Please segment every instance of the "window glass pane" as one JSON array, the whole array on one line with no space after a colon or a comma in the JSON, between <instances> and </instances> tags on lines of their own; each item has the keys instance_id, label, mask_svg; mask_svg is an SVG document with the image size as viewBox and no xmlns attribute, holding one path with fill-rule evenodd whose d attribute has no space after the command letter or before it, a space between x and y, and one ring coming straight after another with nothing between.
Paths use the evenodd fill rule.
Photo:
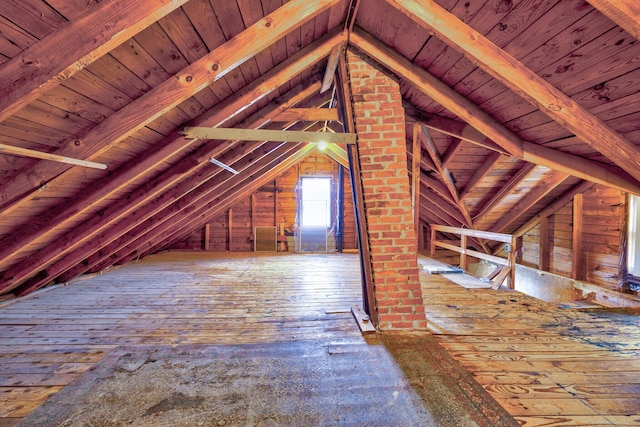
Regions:
<instances>
[{"instance_id":1,"label":"window glass pane","mask_svg":"<svg viewBox=\"0 0 640 427\"><path fill-rule=\"evenodd\" d=\"M330 186L331 182L330 178L302 178L302 226L308 227L313 226L328 227L330 224Z\"/></svg>"}]
</instances>

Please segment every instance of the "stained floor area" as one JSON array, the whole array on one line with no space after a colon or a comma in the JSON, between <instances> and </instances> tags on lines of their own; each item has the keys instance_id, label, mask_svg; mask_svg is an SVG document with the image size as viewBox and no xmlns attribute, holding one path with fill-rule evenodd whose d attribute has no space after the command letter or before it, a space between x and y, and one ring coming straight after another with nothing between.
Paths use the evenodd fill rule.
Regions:
<instances>
[{"instance_id":1,"label":"stained floor area","mask_svg":"<svg viewBox=\"0 0 640 427\"><path fill-rule=\"evenodd\" d=\"M108 425L116 415L142 426L146 417L163 426L162 416L179 414L182 425L304 425L312 424L461 425L639 425L640 417L639 317L634 309L564 309L516 292L466 288L438 275L420 274L431 334L385 334L366 341L357 329L349 308L360 303L360 273L356 254L222 254L166 253L97 276L46 291L0 308L0 427L13 426L25 418L23 425L82 425L93 410L105 410L97 402L141 401L135 414L111 412L96 425ZM205 392L192 393L198 379L213 394L212 379L225 382L231 374L249 375L233 382L244 389L217 387L227 405L218 406ZM124 382L143 387L122 395L113 391L125 386L119 381L150 372L149 381ZM260 400L254 393L272 383L270 413L260 411ZM341 418L328 418L321 410L338 404L346 415ZM303 402L311 402L297 422L289 417ZM87 411L79 415L63 403L77 405L82 399ZM383 412L390 402L406 405L391 411ZM306 390L296 401L291 398L290 390ZM150 390L158 390L153 399L146 399ZM51 396L49 404L35 410ZM197 417L207 411L206 420Z\"/></svg>"}]
</instances>

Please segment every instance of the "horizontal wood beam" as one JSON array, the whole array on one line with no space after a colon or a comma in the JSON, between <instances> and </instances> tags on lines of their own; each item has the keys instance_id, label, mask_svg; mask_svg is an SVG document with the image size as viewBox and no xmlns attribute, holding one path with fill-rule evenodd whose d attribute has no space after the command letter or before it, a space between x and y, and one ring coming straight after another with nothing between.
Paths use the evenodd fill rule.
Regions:
<instances>
[{"instance_id":1,"label":"horizontal wood beam","mask_svg":"<svg viewBox=\"0 0 640 427\"><path fill-rule=\"evenodd\" d=\"M22 156L35 158L63 163L97 169L106 169L107 165L100 163L77 159L38 151L9 145L0 143L0 153L4 154Z\"/></svg>"},{"instance_id":2,"label":"horizontal wood beam","mask_svg":"<svg viewBox=\"0 0 640 427\"><path fill-rule=\"evenodd\" d=\"M182 133L186 138L194 138L206 140L230 140L253 141L274 141L300 143L298 142L317 143L322 142L329 143L356 144L356 134L349 133L316 132L277 130L253 129L217 128L193 127L185 127Z\"/></svg>"},{"instance_id":3,"label":"horizontal wood beam","mask_svg":"<svg viewBox=\"0 0 640 427\"><path fill-rule=\"evenodd\" d=\"M625 138L593 114L503 50L498 47L485 37L432 0L386 0L416 23L435 32L443 40L463 53L494 78L527 100L590 146L601 153L640 182L640 148ZM500 145L501 141L492 138Z\"/></svg>"},{"instance_id":4,"label":"horizontal wood beam","mask_svg":"<svg viewBox=\"0 0 640 427\"><path fill-rule=\"evenodd\" d=\"M83 15L65 24L55 31L26 49L0 67L0 123L47 91L56 86L161 18L185 4L189 0L112 0L99 3L92 7Z\"/></svg>"},{"instance_id":5,"label":"horizontal wood beam","mask_svg":"<svg viewBox=\"0 0 640 427\"><path fill-rule=\"evenodd\" d=\"M640 40L640 6L636 0L587 0L591 5L637 39Z\"/></svg>"},{"instance_id":6,"label":"horizontal wood beam","mask_svg":"<svg viewBox=\"0 0 640 427\"><path fill-rule=\"evenodd\" d=\"M302 121L338 121L338 110L334 108L292 108L284 111L272 121L279 122Z\"/></svg>"}]
</instances>

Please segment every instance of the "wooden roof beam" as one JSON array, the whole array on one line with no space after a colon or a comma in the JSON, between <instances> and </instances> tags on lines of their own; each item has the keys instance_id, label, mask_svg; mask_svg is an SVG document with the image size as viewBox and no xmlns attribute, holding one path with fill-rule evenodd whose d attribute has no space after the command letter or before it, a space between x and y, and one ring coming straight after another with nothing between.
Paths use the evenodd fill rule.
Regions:
<instances>
[{"instance_id":1,"label":"wooden roof beam","mask_svg":"<svg viewBox=\"0 0 640 427\"><path fill-rule=\"evenodd\" d=\"M546 174L543 178L531 191L527 192L515 206L510 209L507 213L487 230L494 232L503 232L514 222L521 218L529 209L569 177L564 173L553 170Z\"/></svg>"},{"instance_id":2,"label":"wooden roof beam","mask_svg":"<svg viewBox=\"0 0 640 427\"><path fill-rule=\"evenodd\" d=\"M521 167L509 181L506 185L502 186L498 192L487 202L473 218L473 227L469 228L478 228L477 223L494 209L522 183L533 171L538 166L528 163Z\"/></svg>"},{"instance_id":3,"label":"wooden roof beam","mask_svg":"<svg viewBox=\"0 0 640 427\"><path fill-rule=\"evenodd\" d=\"M542 78L462 21L432 0L386 0L416 23L433 31L442 39L462 52L475 62L486 72L537 107L553 119L635 178L640 182L640 149L575 101ZM498 144L502 142L492 137ZM468 122L476 127L474 123Z\"/></svg>"},{"instance_id":4,"label":"wooden roof beam","mask_svg":"<svg viewBox=\"0 0 640 427\"><path fill-rule=\"evenodd\" d=\"M67 23L49 35L26 49L6 63L0 66L0 123L52 88L56 86L161 18L185 4L189 0L112 0L107 2L102 2L92 7L83 15Z\"/></svg>"},{"instance_id":5,"label":"wooden roof beam","mask_svg":"<svg viewBox=\"0 0 640 427\"><path fill-rule=\"evenodd\" d=\"M145 255L169 246L190 234L204 224L212 220L242 199L249 196L264 185L273 180L317 150L316 145L308 144L284 161L277 161L263 168L263 172L258 173L234 185L216 199L203 206L187 218L179 222L180 226L173 229L169 228L161 233L156 233L132 244L120 253L121 257L115 262L119 264L125 263L134 258L139 254Z\"/></svg>"},{"instance_id":6,"label":"wooden roof beam","mask_svg":"<svg viewBox=\"0 0 640 427\"><path fill-rule=\"evenodd\" d=\"M88 160L92 160L116 144L232 71L298 26L306 22L326 10L339 0L319 0L312 2L304 0L292 0L257 22L219 47L215 49L118 111L92 128L81 137L64 142L54 154ZM31 196L46 183L59 176L69 169L67 165L38 162L34 166L19 174L0 190L0 213L9 211Z\"/></svg>"},{"instance_id":7,"label":"wooden roof beam","mask_svg":"<svg viewBox=\"0 0 640 427\"><path fill-rule=\"evenodd\" d=\"M591 5L638 40L640 40L640 8L636 0L587 0Z\"/></svg>"},{"instance_id":8,"label":"wooden roof beam","mask_svg":"<svg viewBox=\"0 0 640 427\"><path fill-rule=\"evenodd\" d=\"M133 228L103 248L89 256L82 262L75 265L60 275L59 281L65 282L83 273L112 258L114 253L120 251L138 241L145 243L151 239L150 234L156 235L178 225L182 228L185 218L204 208L210 209L215 206L214 202L220 195L219 189L224 186L226 192L228 188L233 188L233 182L246 180L247 176L258 174L267 166L272 168L274 162L285 156L290 156L302 148L291 145L281 145L260 159L250 162L244 162L248 164L239 177L219 174L216 179L208 181L206 186L201 186L158 212L151 217L139 223ZM130 249L125 254L131 253Z\"/></svg>"},{"instance_id":9,"label":"wooden roof beam","mask_svg":"<svg viewBox=\"0 0 640 427\"><path fill-rule=\"evenodd\" d=\"M640 189L640 185L631 177L626 178L616 171L599 162L594 161L527 141L521 140L523 152L521 157L515 156L519 159L552 169L557 170L576 177L623 191L637 194ZM448 135L456 137L473 144L498 152L506 153L486 136L469 124L435 115L425 114L415 112L410 118L429 128Z\"/></svg>"},{"instance_id":10,"label":"wooden roof beam","mask_svg":"<svg viewBox=\"0 0 640 427\"><path fill-rule=\"evenodd\" d=\"M331 143L352 144L356 144L356 134L348 133L314 132L262 129L217 128L193 127L184 127L183 134L188 138L207 140L211 139L222 140L269 141L291 142L295 143L302 142L324 142Z\"/></svg>"},{"instance_id":11,"label":"wooden roof beam","mask_svg":"<svg viewBox=\"0 0 640 427\"><path fill-rule=\"evenodd\" d=\"M442 181L448 190L459 211L465 219L465 224L470 228L473 222L469 213L459 196L459 192L454 183L450 172L447 167L443 167L440 155L435 144L427 130L421 127L420 130L417 134L417 138L421 141L422 146L426 149L433 162Z\"/></svg>"},{"instance_id":12,"label":"wooden roof beam","mask_svg":"<svg viewBox=\"0 0 640 427\"><path fill-rule=\"evenodd\" d=\"M176 131L166 138L155 144L152 149L133 159L97 182L92 184L88 190L79 194L44 213L40 218L0 241L0 259L4 259L48 232L67 223L93 205L100 202L120 190L131 182L145 175L157 165L193 144L194 140L186 139ZM305 51L303 55L291 57L298 62L287 62L276 67L260 79L242 89L196 119L191 123L213 126L219 126L225 123L256 100L262 98L289 80L293 76L320 59L321 55L329 51L331 38L316 46L314 51ZM257 126L262 126L283 111L309 97L319 91L320 83L317 77L304 82L305 87L298 85L244 122ZM218 155L235 143L235 141L226 141L218 144L210 144L198 150L196 155L191 157L193 161L191 168L211 157ZM179 170L182 166L177 165L173 170Z\"/></svg>"},{"instance_id":13,"label":"wooden roof beam","mask_svg":"<svg viewBox=\"0 0 640 427\"><path fill-rule=\"evenodd\" d=\"M26 280L33 274L49 265L63 255L71 259L70 251L76 254L74 259L86 257L89 250L93 249L98 250L100 246L94 238L89 249L77 250L76 248L132 211L139 218L145 219L175 199L164 197L164 205L157 201L149 206L148 202L157 195L173 186L173 197L181 197L193 189L195 184L183 178L207 165L212 152L212 147L205 145L198 150L183 159L172 168L139 187L126 197L114 202L103 210L103 214L99 216L92 216L72 233L66 235L55 242L40 249L32 256L12 266L0 275L0 290L13 289ZM262 144L258 143L242 143L230 153L226 153L217 159L227 164L232 163L255 150ZM211 178L222 170L211 168L200 172L202 183ZM258 119L251 117L246 120L247 123L257 122L262 125L264 118L258 111ZM119 221L119 229L122 234L127 231ZM107 235L113 240L118 237L113 235ZM147 203L145 210L140 207ZM130 215L128 221L133 221ZM223 145L224 149L229 146Z\"/></svg>"},{"instance_id":14,"label":"wooden roof beam","mask_svg":"<svg viewBox=\"0 0 640 427\"><path fill-rule=\"evenodd\" d=\"M483 164L474 174L467 183L464 188L460 193L460 199L463 200L469 195L490 172L498 161L501 159L502 155L498 152L492 152L487 158Z\"/></svg>"}]
</instances>

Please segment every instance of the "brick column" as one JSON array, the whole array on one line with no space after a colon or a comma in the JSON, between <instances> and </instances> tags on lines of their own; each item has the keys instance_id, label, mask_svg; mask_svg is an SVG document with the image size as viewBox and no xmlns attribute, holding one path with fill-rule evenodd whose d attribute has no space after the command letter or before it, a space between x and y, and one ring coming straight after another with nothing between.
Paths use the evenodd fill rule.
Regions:
<instances>
[{"instance_id":1,"label":"brick column","mask_svg":"<svg viewBox=\"0 0 640 427\"><path fill-rule=\"evenodd\" d=\"M369 244L370 245L376 306L380 329L386 330L411 329L425 329L427 325L418 274L417 253L417 240L414 228L407 162L404 112L398 83L350 50L346 55L352 94L355 123L358 136L358 152L364 196Z\"/></svg>"}]
</instances>

